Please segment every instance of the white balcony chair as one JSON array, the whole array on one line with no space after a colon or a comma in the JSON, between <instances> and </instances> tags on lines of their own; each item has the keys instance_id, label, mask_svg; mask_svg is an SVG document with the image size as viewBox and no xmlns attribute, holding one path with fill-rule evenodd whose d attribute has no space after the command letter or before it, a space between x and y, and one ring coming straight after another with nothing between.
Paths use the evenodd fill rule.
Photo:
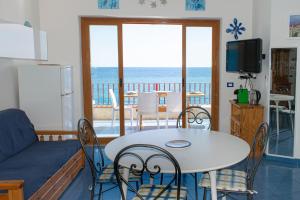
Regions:
<instances>
[{"instance_id":1,"label":"white balcony chair","mask_svg":"<svg viewBox=\"0 0 300 200\"><path fill-rule=\"evenodd\" d=\"M146 92L144 93L139 93L138 95L138 99L137 118L137 129L138 127L140 131L141 130L141 126L140 117L145 114L155 114L157 122L157 126L159 129L159 123L158 104L158 98L156 93L152 93Z\"/></svg>"},{"instance_id":2,"label":"white balcony chair","mask_svg":"<svg viewBox=\"0 0 300 200\"><path fill-rule=\"evenodd\" d=\"M182 96L181 92L169 92L166 98L166 128L168 128L168 122L170 113L171 114L175 114L179 115L181 113L182 109Z\"/></svg>"},{"instance_id":3,"label":"white balcony chair","mask_svg":"<svg viewBox=\"0 0 300 200\"><path fill-rule=\"evenodd\" d=\"M119 111L120 109L117 102L116 97L113 90L111 89L109 89L109 93L112 103L112 122L111 126L114 127L115 115L115 111ZM124 110L127 111L129 111L130 115L131 128L133 125L133 107L131 106L124 106Z\"/></svg>"}]
</instances>

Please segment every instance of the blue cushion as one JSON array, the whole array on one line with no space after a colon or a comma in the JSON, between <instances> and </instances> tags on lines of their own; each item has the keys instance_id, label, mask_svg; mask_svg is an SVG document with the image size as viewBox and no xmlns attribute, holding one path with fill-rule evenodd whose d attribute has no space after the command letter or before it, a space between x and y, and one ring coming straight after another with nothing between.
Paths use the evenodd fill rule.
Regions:
<instances>
[{"instance_id":1,"label":"blue cushion","mask_svg":"<svg viewBox=\"0 0 300 200\"><path fill-rule=\"evenodd\" d=\"M79 141L73 140L68 141L54 142L37 142L32 145L21 152L10 158L1 163L0 164L0 180L21 179L25 181L24 186L24 195L26 200L35 192L53 175L80 149L80 145Z\"/></svg>"},{"instance_id":2,"label":"blue cushion","mask_svg":"<svg viewBox=\"0 0 300 200\"><path fill-rule=\"evenodd\" d=\"M6 110L0 111L0 139L1 137L0 144L0 162L1 162L17 153L21 151L32 144L37 141L37 137L34 131L34 127L24 112L20 110L16 109L8 109Z\"/></svg>"}]
</instances>

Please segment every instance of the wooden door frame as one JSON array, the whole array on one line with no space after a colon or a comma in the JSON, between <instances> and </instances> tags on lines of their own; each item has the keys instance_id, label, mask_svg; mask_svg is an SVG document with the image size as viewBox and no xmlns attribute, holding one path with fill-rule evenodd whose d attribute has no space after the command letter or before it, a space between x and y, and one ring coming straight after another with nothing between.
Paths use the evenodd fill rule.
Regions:
<instances>
[{"instance_id":1,"label":"wooden door frame","mask_svg":"<svg viewBox=\"0 0 300 200\"><path fill-rule=\"evenodd\" d=\"M90 55L90 40L89 25L112 25L118 27L118 51L119 73L119 79L123 77L123 52L122 29L122 24L159 24L178 25L182 25L182 78L183 76L182 85L182 91L185 91L186 81L186 27L212 27L212 77L211 86L212 84L211 93L211 105L212 125L212 130L219 130L219 85L220 69L219 65L220 53L220 20L182 19L162 19L140 18L113 18L109 17L105 18L95 17L81 17L81 36L82 70L83 93L84 107L84 116L91 121L93 120L92 111L92 97ZM124 120L124 95L123 83L119 84L120 110L120 122ZM125 132L124 123L120 123L120 134L124 136ZM185 92L182 93L183 110L186 104ZM102 138L102 142L106 143L115 138Z\"/></svg>"}]
</instances>

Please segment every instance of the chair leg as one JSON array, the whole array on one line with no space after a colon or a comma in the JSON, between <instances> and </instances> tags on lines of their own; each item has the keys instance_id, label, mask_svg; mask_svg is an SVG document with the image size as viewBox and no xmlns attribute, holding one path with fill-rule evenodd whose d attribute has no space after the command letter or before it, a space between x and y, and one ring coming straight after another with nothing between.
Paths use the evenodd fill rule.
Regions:
<instances>
[{"instance_id":1,"label":"chair leg","mask_svg":"<svg viewBox=\"0 0 300 200\"><path fill-rule=\"evenodd\" d=\"M114 127L114 121L115 117L114 110L112 107L112 122L111 126Z\"/></svg>"},{"instance_id":2,"label":"chair leg","mask_svg":"<svg viewBox=\"0 0 300 200\"><path fill-rule=\"evenodd\" d=\"M130 115L131 125L131 129L133 125L133 109L131 107L130 111Z\"/></svg>"},{"instance_id":3,"label":"chair leg","mask_svg":"<svg viewBox=\"0 0 300 200\"><path fill-rule=\"evenodd\" d=\"M137 111L136 120L136 127L138 131L139 129L139 113Z\"/></svg>"},{"instance_id":4,"label":"chair leg","mask_svg":"<svg viewBox=\"0 0 300 200\"><path fill-rule=\"evenodd\" d=\"M204 200L208 199L206 198L207 194L207 188L205 186L203 189L203 200Z\"/></svg>"},{"instance_id":5,"label":"chair leg","mask_svg":"<svg viewBox=\"0 0 300 200\"><path fill-rule=\"evenodd\" d=\"M253 200L253 194L248 193L247 196L247 200Z\"/></svg>"},{"instance_id":6,"label":"chair leg","mask_svg":"<svg viewBox=\"0 0 300 200\"><path fill-rule=\"evenodd\" d=\"M157 122L157 128L159 129L160 128L159 121L159 114L157 112L156 116L157 120L156 118Z\"/></svg>"},{"instance_id":7,"label":"chair leg","mask_svg":"<svg viewBox=\"0 0 300 200\"><path fill-rule=\"evenodd\" d=\"M94 199L95 185L96 187L94 180L93 182L90 186L89 184L88 190L90 190L90 200L94 200Z\"/></svg>"},{"instance_id":8,"label":"chair leg","mask_svg":"<svg viewBox=\"0 0 300 200\"><path fill-rule=\"evenodd\" d=\"M198 200L198 178L197 180L198 176L197 178L197 173L194 174L195 188L195 199Z\"/></svg>"},{"instance_id":9,"label":"chair leg","mask_svg":"<svg viewBox=\"0 0 300 200\"><path fill-rule=\"evenodd\" d=\"M163 179L164 177L162 173L161 172L160 181L160 185L164 184L163 183Z\"/></svg>"},{"instance_id":10,"label":"chair leg","mask_svg":"<svg viewBox=\"0 0 300 200\"><path fill-rule=\"evenodd\" d=\"M98 200L101 200L102 192L102 183L100 183L99 190Z\"/></svg>"},{"instance_id":11,"label":"chair leg","mask_svg":"<svg viewBox=\"0 0 300 200\"><path fill-rule=\"evenodd\" d=\"M136 183L136 190L138 191L139 190L139 186L138 181L134 182Z\"/></svg>"},{"instance_id":12,"label":"chair leg","mask_svg":"<svg viewBox=\"0 0 300 200\"><path fill-rule=\"evenodd\" d=\"M291 113L289 114L291 126L292 136L294 133L294 126L293 117Z\"/></svg>"},{"instance_id":13,"label":"chair leg","mask_svg":"<svg viewBox=\"0 0 300 200\"><path fill-rule=\"evenodd\" d=\"M166 117L166 128L168 128L168 122L169 116L167 112Z\"/></svg>"}]
</instances>

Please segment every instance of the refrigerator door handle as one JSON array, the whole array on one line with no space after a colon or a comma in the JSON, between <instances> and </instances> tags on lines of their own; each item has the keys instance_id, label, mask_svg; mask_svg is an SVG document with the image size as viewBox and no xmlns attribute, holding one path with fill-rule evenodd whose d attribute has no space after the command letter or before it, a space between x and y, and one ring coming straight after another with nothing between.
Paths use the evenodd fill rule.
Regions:
<instances>
[{"instance_id":1,"label":"refrigerator door handle","mask_svg":"<svg viewBox=\"0 0 300 200\"><path fill-rule=\"evenodd\" d=\"M62 96L67 96L74 93L72 92L74 91L68 93L62 94L60 95Z\"/></svg>"}]
</instances>

